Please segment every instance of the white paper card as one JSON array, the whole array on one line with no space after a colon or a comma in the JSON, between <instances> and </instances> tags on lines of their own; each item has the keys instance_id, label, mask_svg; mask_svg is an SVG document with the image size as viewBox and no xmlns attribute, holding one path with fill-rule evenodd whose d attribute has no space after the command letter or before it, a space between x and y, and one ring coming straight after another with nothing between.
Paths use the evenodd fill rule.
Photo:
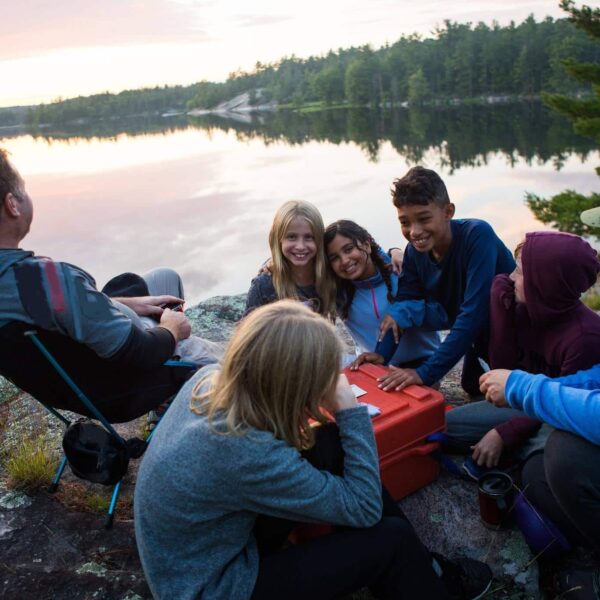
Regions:
<instances>
[{"instance_id":1,"label":"white paper card","mask_svg":"<svg viewBox=\"0 0 600 600\"><path fill-rule=\"evenodd\" d=\"M354 394L357 399L363 395L367 394L367 392L355 384L352 384L351 387Z\"/></svg>"},{"instance_id":2,"label":"white paper card","mask_svg":"<svg viewBox=\"0 0 600 600\"><path fill-rule=\"evenodd\" d=\"M380 409L376 406L369 403L364 402L360 402L359 405L367 407L369 416L373 417L378 415L381 414L381 409Z\"/></svg>"}]
</instances>

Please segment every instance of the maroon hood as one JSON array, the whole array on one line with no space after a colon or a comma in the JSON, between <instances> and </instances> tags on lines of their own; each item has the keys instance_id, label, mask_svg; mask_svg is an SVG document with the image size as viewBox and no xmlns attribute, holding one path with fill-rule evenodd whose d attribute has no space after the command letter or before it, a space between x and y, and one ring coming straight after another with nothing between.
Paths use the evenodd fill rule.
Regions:
<instances>
[{"instance_id":1,"label":"maroon hood","mask_svg":"<svg viewBox=\"0 0 600 600\"><path fill-rule=\"evenodd\" d=\"M527 311L534 326L558 319L578 306L581 294L591 287L596 281L600 266L596 251L585 241L578 236L566 233L554 232L536 232L527 234L521 255Z\"/></svg>"}]
</instances>

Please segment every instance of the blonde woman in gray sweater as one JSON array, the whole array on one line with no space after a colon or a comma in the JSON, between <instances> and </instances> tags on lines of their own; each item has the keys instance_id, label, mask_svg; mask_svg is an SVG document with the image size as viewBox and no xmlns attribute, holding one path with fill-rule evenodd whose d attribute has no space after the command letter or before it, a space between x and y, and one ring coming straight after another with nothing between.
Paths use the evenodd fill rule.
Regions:
<instances>
[{"instance_id":1,"label":"blonde woman in gray sweater","mask_svg":"<svg viewBox=\"0 0 600 600\"><path fill-rule=\"evenodd\" d=\"M367 585L378 598L467 598L465 585L480 563L455 564L442 558L433 559L399 509L384 510L374 435L366 408L359 406L346 379L338 374L342 351L334 330L326 320L295 301L281 301L257 309L239 325L228 347L220 370L213 366L204 368L182 389L158 427L140 469L135 494L135 528L141 559L153 596L162 599L337 598ZM283 547L290 522L324 522L339 526L334 532L302 544ZM332 450L319 441L321 431L330 432L334 427L343 463L337 474L319 468ZM322 409L336 417L332 426ZM324 427L311 427L311 419Z\"/></svg>"}]
</instances>

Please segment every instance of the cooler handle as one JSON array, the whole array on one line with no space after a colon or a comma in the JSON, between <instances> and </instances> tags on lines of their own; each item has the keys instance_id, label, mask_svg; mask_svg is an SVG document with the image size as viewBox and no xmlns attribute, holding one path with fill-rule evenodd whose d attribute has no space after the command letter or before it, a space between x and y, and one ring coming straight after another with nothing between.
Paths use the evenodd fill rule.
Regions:
<instances>
[{"instance_id":1,"label":"cooler handle","mask_svg":"<svg viewBox=\"0 0 600 600\"><path fill-rule=\"evenodd\" d=\"M358 367L358 371L374 379L376 379L389 373L390 369L382 366L369 363L363 363Z\"/></svg>"}]
</instances>

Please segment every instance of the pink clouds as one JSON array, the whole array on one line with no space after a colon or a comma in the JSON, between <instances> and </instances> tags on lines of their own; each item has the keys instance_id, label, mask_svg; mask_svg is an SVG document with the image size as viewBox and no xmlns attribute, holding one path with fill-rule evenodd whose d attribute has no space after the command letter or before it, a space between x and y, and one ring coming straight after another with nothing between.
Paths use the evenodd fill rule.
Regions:
<instances>
[{"instance_id":1,"label":"pink clouds","mask_svg":"<svg viewBox=\"0 0 600 600\"><path fill-rule=\"evenodd\" d=\"M44 0L31 0L23 3L13 2L9 8L2 11L2 43L0 47L0 60L28 57L50 50L77 47L145 44L143 43L202 42L208 39L206 32L200 30L197 16L203 3L188 3L160 0L105 0L101 2L83 2L79 0L62 0L58 2L48 2Z\"/></svg>"}]
</instances>

